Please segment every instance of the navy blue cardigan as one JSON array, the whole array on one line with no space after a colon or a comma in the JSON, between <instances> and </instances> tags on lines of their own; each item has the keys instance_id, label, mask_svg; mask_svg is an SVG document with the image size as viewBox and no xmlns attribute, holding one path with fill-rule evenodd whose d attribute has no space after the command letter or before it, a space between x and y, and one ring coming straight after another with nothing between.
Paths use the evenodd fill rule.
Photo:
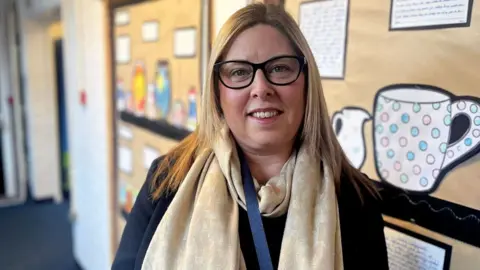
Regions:
<instances>
[{"instance_id":1,"label":"navy blue cardigan","mask_svg":"<svg viewBox=\"0 0 480 270\"><path fill-rule=\"evenodd\" d=\"M340 192L338 197L344 266L345 270L356 269L388 269L387 253L383 229L384 225L380 209L379 202L365 189L361 191L365 202L362 204L357 192L350 181L346 179L341 182ZM128 219L111 270L126 270L141 269L144 257L154 233L159 223L174 195L163 197L156 201L152 201L150 194L150 187L152 180L152 176L162 158L158 158L151 165L146 180L139 193ZM239 223L245 223L245 220L240 220ZM244 252L245 260L248 260ZM247 243L248 239L242 242Z\"/></svg>"}]
</instances>

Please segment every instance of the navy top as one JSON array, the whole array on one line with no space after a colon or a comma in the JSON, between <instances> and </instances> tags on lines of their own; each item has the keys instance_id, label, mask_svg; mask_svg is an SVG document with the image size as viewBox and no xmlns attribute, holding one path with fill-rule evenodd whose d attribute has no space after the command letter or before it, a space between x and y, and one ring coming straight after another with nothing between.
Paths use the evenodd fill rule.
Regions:
<instances>
[{"instance_id":1,"label":"navy top","mask_svg":"<svg viewBox=\"0 0 480 270\"><path fill-rule=\"evenodd\" d=\"M380 209L379 203L365 188L361 187L364 203L362 204L356 190L348 179L341 181L339 196L338 195L344 269L348 270L353 269L377 269L381 270L388 269L387 251L383 229L384 225ZM163 197L155 201L151 200L150 189L153 175L162 158L158 158L151 165L146 180L141 189L130 213L111 270L126 270L141 269L143 260L151 240L162 217L175 194ZM286 220L286 215L274 218L262 217L264 227L272 260L275 268L277 268L279 259L282 238ZM241 249L248 269L258 269L258 264L247 214L243 208L239 206L239 235Z\"/></svg>"}]
</instances>

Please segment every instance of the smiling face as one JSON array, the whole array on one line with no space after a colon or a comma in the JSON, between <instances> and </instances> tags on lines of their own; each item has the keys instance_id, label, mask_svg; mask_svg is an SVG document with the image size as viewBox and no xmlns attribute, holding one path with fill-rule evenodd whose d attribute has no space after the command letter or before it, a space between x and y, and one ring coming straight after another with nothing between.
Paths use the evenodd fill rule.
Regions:
<instances>
[{"instance_id":1,"label":"smiling face","mask_svg":"<svg viewBox=\"0 0 480 270\"><path fill-rule=\"evenodd\" d=\"M277 82L284 80L290 65L298 64L296 58L269 62L265 67L268 74L264 74L259 68L254 74L250 74L248 69L239 69L233 65L220 73L228 79L218 83L220 98L220 105L227 124L236 140L244 150L264 153L277 151L286 147L291 148L295 140L296 135L303 118L305 107L305 78L302 71L297 79L290 84L281 86L270 83L265 75L269 76L270 80ZM296 56L295 52L286 36L273 27L260 24L245 30L234 40L225 56L223 61L241 60L253 63L262 63L278 56ZM249 82L248 77L254 75L254 80L250 85L239 89L233 89L224 85L224 83L230 86L247 85L241 81Z\"/></svg>"}]
</instances>

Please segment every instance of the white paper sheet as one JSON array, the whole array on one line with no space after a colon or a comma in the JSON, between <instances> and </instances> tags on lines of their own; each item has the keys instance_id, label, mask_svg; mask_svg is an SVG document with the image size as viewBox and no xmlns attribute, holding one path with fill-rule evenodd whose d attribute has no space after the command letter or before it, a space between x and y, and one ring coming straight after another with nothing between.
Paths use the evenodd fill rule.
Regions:
<instances>
[{"instance_id":1,"label":"white paper sheet","mask_svg":"<svg viewBox=\"0 0 480 270\"><path fill-rule=\"evenodd\" d=\"M194 57L196 54L196 40L197 30L194 28L184 28L175 30L174 35L174 55L177 57Z\"/></svg>"},{"instance_id":2,"label":"white paper sheet","mask_svg":"<svg viewBox=\"0 0 480 270\"><path fill-rule=\"evenodd\" d=\"M321 76L325 78L333 78L340 79L344 77L345 56L347 33L348 0L331 0L327 1L321 1L307 2L300 4L299 23L301 29L306 38L313 53L317 64L319 67Z\"/></svg>"},{"instance_id":3,"label":"white paper sheet","mask_svg":"<svg viewBox=\"0 0 480 270\"><path fill-rule=\"evenodd\" d=\"M131 129L127 127L120 125L118 129L118 133L120 138L128 140L131 140L133 137L133 133Z\"/></svg>"},{"instance_id":4,"label":"white paper sheet","mask_svg":"<svg viewBox=\"0 0 480 270\"><path fill-rule=\"evenodd\" d=\"M147 169L149 169L155 159L160 156L160 152L155 149L150 147L144 147L143 151L144 167Z\"/></svg>"},{"instance_id":5,"label":"white paper sheet","mask_svg":"<svg viewBox=\"0 0 480 270\"><path fill-rule=\"evenodd\" d=\"M130 56L131 52L130 45L130 37L128 36L118 36L116 40L116 45L115 49L116 53L116 61L118 64L122 64L130 62Z\"/></svg>"},{"instance_id":6,"label":"white paper sheet","mask_svg":"<svg viewBox=\"0 0 480 270\"><path fill-rule=\"evenodd\" d=\"M115 25L117 26L121 26L129 24L130 19L128 11L123 10L121 11L117 11L115 14L115 19L114 17Z\"/></svg>"},{"instance_id":7,"label":"white paper sheet","mask_svg":"<svg viewBox=\"0 0 480 270\"><path fill-rule=\"evenodd\" d=\"M153 42L158 40L159 34L159 22L157 21L147 21L142 24L142 38L144 42Z\"/></svg>"},{"instance_id":8,"label":"white paper sheet","mask_svg":"<svg viewBox=\"0 0 480 270\"><path fill-rule=\"evenodd\" d=\"M392 29L417 27L430 26L436 26L454 24L462 24L468 22L469 6L469 0L392 0L391 25Z\"/></svg>"},{"instance_id":9,"label":"white paper sheet","mask_svg":"<svg viewBox=\"0 0 480 270\"><path fill-rule=\"evenodd\" d=\"M121 146L118 149L118 167L120 171L130 174L132 172L133 168L133 160L132 153L131 149Z\"/></svg>"},{"instance_id":10,"label":"white paper sheet","mask_svg":"<svg viewBox=\"0 0 480 270\"><path fill-rule=\"evenodd\" d=\"M446 252L444 249L421 240L385 226L384 231L387 246L389 265L390 270L417 270L421 269L436 270L443 270Z\"/></svg>"},{"instance_id":11,"label":"white paper sheet","mask_svg":"<svg viewBox=\"0 0 480 270\"><path fill-rule=\"evenodd\" d=\"M122 206L126 203L127 199L126 188L127 190L127 184L125 180L121 179L119 179L118 184L118 201L120 206Z\"/></svg>"}]
</instances>

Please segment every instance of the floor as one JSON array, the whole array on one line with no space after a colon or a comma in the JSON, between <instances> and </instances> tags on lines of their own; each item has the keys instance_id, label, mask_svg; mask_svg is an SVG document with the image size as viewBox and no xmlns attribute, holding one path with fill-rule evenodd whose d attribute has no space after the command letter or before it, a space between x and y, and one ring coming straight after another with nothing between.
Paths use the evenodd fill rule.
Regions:
<instances>
[{"instance_id":1,"label":"floor","mask_svg":"<svg viewBox=\"0 0 480 270\"><path fill-rule=\"evenodd\" d=\"M39 203L29 202L24 205L4 208L0 208L0 269L13 270L80 270L74 260L72 248L72 240L71 229L68 217L68 203L56 204L49 202Z\"/></svg>"}]
</instances>

